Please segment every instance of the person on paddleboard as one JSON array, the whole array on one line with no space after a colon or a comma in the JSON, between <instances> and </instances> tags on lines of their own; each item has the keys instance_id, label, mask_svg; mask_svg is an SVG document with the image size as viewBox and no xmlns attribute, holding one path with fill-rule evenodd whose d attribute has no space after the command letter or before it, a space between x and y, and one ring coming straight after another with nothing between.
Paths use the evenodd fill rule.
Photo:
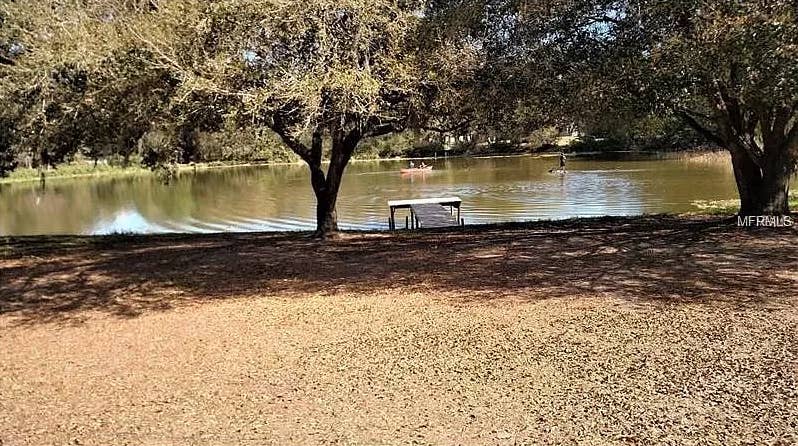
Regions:
<instances>
[{"instance_id":1,"label":"person on paddleboard","mask_svg":"<svg viewBox=\"0 0 798 446\"><path fill-rule=\"evenodd\" d=\"M565 171L566 165L566 155L561 151L559 155L559 166L560 170Z\"/></svg>"}]
</instances>

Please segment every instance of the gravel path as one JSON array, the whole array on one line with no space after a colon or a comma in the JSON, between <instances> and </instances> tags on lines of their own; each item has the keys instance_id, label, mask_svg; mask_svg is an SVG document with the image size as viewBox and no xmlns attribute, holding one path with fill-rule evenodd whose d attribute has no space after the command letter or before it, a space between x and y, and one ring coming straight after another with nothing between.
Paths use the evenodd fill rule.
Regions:
<instances>
[{"instance_id":1,"label":"gravel path","mask_svg":"<svg viewBox=\"0 0 798 446\"><path fill-rule=\"evenodd\" d=\"M359 234L322 244L298 235L247 234L243 235L14 239L0 245L0 445L81 444L85 445L372 444L598 444L798 444L798 229L742 230L699 220L607 219L413 235Z\"/></svg>"}]
</instances>

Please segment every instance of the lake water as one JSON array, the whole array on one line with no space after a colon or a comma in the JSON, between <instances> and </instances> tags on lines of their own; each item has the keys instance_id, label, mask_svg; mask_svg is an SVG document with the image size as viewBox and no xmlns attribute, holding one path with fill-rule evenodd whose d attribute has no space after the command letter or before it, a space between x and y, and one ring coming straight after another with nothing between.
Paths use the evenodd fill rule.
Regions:
<instances>
[{"instance_id":1,"label":"lake water","mask_svg":"<svg viewBox=\"0 0 798 446\"><path fill-rule=\"evenodd\" d=\"M694 201L736 199L736 192L729 160L719 156L665 158L639 155L608 158L570 158L567 175L555 175L548 172L556 163L556 158L518 157L470 159L463 158L429 161L436 169L422 175L400 175L399 170L407 164L402 161L356 162L348 167L342 187L338 208L340 227L351 229L387 229L387 200L429 197L458 196L463 200L462 216L466 224L611 215L617 216L657 213L698 211ZM168 186L151 176L62 180L49 180L43 188L37 183L0 185L0 235L195 232L302 230L314 228L315 203L306 166L301 165L226 168L183 173Z\"/></svg>"}]
</instances>

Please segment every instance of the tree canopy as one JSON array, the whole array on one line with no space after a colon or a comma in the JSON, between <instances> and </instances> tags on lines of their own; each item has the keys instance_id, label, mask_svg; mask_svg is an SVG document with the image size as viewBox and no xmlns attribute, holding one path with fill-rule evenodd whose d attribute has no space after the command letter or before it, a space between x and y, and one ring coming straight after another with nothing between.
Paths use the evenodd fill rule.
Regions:
<instances>
[{"instance_id":1,"label":"tree canopy","mask_svg":"<svg viewBox=\"0 0 798 446\"><path fill-rule=\"evenodd\" d=\"M269 127L308 164L318 202L319 233L334 232L337 228L335 205L343 172L360 140L423 125L430 117L429 110L452 104L448 91L458 78L467 78L472 58L461 47L421 39L429 31L423 1L325 1L249 0L134 2L120 0L74 1L70 2L21 0L2 9L11 26L4 26L3 39L26 48L2 73L3 96L25 99L15 123L30 147L42 148L36 157L59 160L81 146L127 154L150 128L169 127L178 141L187 129L218 126L225 121ZM322 166L325 139L330 163L325 173Z\"/></svg>"},{"instance_id":2,"label":"tree canopy","mask_svg":"<svg viewBox=\"0 0 798 446\"><path fill-rule=\"evenodd\" d=\"M630 120L653 115L677 117L709 140L731 151L744 214L786 213L789 180L798 159L798 5L794 0L736 0L732 1L688 0L676 2L641 0L558 0L546 2L503 0L472 1L471 6L481 11L502 11L503 25L490 35L496 63L491 66L499 96L518 98L512 107L527 119L538 117L550 122L574 120L586 124L608 119Z\"/></svg>"}]
</instances>

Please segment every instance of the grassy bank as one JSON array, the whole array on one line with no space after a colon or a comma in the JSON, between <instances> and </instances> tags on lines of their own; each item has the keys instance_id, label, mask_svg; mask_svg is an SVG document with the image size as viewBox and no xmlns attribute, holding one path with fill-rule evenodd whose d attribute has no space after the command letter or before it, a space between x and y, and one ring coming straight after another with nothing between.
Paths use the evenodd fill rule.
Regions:
<instances>
[{"instance_id":1,"label":"grassy bank","mask_svg":"<svg viewBox=\"0 0 798 446\"><path fill-rule=\"evenodd\" d=\"M56 168L45 169L43 172L45 179L93 177L138 175L151 173L149 169L138 165L126 167L103 164L99 164L95 167L93 164L85 163L72 163L60 165ZM18 168L10 173L6 178L0 178L0 184L21 182L40 181L43 173L39 169L27 168Z\"/></svg>"},{"instance_id":2,"label":"grassy bank","mask_svg":"<svg viewBox=\"0 0 798 446\"><path fill-rule=\"evenodd\" d=\"M100 164L96 167L90 164L77 163L60 165L56 168L45 170L45 180L58 179L101 177L117 176L121 177L135 175L158 175L159 172L140 165L132 165L128 167ZM219 161L213 162L182 164L173 167L174 171L183 172L205 170L218 168L266 165L276 165L297 164L288 162L236 162ZM6 178L0 178L0 184L7 183L41 181L41 172L37 169L22 168L14 171Z\"/></svg>"},{"instance_id":3,"label":"grassy bank","mask_svg":"<svg viewBox=\"0 0 798 446\"><path fill-rule=\"evenodd\" d=\"M792 444L796 439L798 363L798 314L796 302L798 228L747 230L719 221L662 217L579 220L407 234L359 233L321 244L302 234L236 234L115 237L43 237L7 239L0 261L0 406L0 442L13 445L66 444L463 444Z\"/></svg>"},{"instance_id":4,"label":"grassy bank","mask_svg":"<svg viewBox=\"0 0 798 446\"><path fill-rule=\"evenodd\" d=\"M694 206L699 209L698 213L712 215L733 215L740 211L739 200L735 200L697 201L693 202ZM790 209L794 211L798 210L798 191L791 191L789 197L789 203Z\"/></svg>"},{"instance_id":5,"label":"grassy bank","mask_svg":"<svg viewBox=\"0 0 798 446\"><path fill-rule=\"evenodd\" d=\"M490 146L461 147L447 151L428 149L410 151L406 153L385 155L372 151L363 153L353 158L351 162L365 162L387 160L399 160L451 157L492 157L530 155L530 149L517 146L497 144ZM54 168L44 170L45 180L58 179L142 175L157 175L164 172L158 170L154 171L137 163L133 163L127 167L114 164L100 163L96 166L87 162L77 162L60 165ZM287 161L256 161L217 161L174 165L170 169L180 172L230 167L291 165L302 164L301 160ZM40 169L27 168L18 168L5 177L0 179L0 184L41 181L41 173ZM707 160L714 162L727 155L713 151L697 152L691 151L682 153L686 159ZM540 156L552 156L567 148L555 147L548 151L535 152ZM580 152L578 156L597 155L605 152ZM660 153L669 156L679 156L679 153L667 152ZM628 154L633 152L606 152L608 154ZM649 155L659 152L639 152Z\"/></svg>"}]
</instances>

